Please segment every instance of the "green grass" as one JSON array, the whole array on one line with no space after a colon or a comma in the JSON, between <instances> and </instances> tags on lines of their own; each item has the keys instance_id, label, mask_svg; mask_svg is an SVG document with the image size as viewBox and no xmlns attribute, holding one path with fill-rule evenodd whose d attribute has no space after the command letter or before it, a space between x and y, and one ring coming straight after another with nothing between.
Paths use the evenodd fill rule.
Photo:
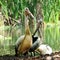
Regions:
<instances>
[{"instance_id":1,"label":"green grass","mask_svg":"<svg viewBox=\"0 0 60 60\"><path fill-rule=\"evenodd\" d=\"M58 25L56 23L53 27L53 25L51 26L47 26L44 32L44 43L48 44L52 47L53 51L57 51L60 50L60 26L56 26Z\"/></svg>"}]
</instances>

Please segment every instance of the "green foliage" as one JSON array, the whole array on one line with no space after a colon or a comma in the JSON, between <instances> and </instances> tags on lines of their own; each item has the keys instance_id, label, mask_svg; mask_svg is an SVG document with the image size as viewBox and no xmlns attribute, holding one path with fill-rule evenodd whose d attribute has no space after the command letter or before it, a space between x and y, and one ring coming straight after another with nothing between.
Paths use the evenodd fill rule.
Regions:
<instances>
[{"instance_id":1,"label":"green foliage","mask_svg":"<svg viewBox=\"0 0 60 60\"><path fill-rule=\"evenodd\" d=\"M24 8L27 7L28 7L33 14L36 12L36 5L39 1L42 7L44 18L45 21L48 22L52 22L50 21L55 22L56 22L60 19L58 18L60 13L59 14L60 10L60 0L1 0L0 3L2 6L2 11L6 18L8 18L8 16L12 16L10 17L17 19L22 18L20 19L24 20L23 11L24 13ZM35 14L35 16L36 16L36 15Z\"/></svg>"},{"instance_id":2,"label":"green foliage","mask_svg":"<svg viewBox=\"0 0 60 60\"><path fill-rule=\"evenodd\" d=\"M1 0L0 3L2 6L2 11L6 18L8 18L8 16L10 16L16 19L18 19L20 16L23 21L23 16L24 8L27 7L30 9L33 14L34 14L34 8L36 7L37 1L38 0Z\"/></svg>"},{"instance_id":3,"label":"green foliage","mask_svg":"<svg viewBox=\"0 0 60 60\"><path fill-rule=\"evenodd\" d=\"M59 26L56 24L52 25L51 27L51 25L47 26L45 31L44 32L44 43L49 44L52 48L54 51L59 51L60 49L60 42L59 44L60 40L60 26Z\"/></svg>"},{"instance_id":4,"label":"green foliage","mask_svg":"<svg viewBox=\"0 0 60 60\"><path fill-rule=\"evenodd\" d=\"M60 0L41 0L42 7L44 15L44 20L47 22L52 22L50 21L54 22L56 22L60 19L57 18L59 18L60 6Z\"/></svg>"},{"instance_id":5,"label":"green foliage","mask_svg":"<svg viewBox=\"0 0 60 60\"><path fill-rule=\"evenodd\" d=\"M2 10L1 10L3 14L4 14L7 19L8 19L8 15L7 4L4 0L2 0L3 1L0 1L1 6L2 4Z\"/></svg>"}]
</instances>

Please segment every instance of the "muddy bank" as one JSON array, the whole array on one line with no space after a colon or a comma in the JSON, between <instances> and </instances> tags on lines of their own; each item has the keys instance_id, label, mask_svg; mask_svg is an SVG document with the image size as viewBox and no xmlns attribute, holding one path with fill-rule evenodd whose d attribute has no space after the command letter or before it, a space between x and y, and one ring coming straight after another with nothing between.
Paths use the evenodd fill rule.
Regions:
<instances>
[{"instance_id":1,"label":"muddy bank","mask_svg":"<svg viewBox=\"0 0 60 60\"><path fill-rule=\"evenodd\" d=\"M30 56L26 57L22 57L18 56L18 57L11 55L6 55L0 56L0 60L60 60L60 52L54 52L56 53L52 53L51 55L40 56L28 57Z\"/></svg>"}]
</instances>

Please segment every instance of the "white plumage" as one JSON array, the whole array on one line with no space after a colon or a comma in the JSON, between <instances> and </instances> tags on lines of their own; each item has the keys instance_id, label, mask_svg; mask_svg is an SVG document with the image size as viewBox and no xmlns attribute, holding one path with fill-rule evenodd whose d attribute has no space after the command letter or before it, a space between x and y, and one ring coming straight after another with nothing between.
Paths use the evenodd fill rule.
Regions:
<instances>
[{"instance_id":1,"label":"white plumage","mask_svg":"<svg viewBox=\"0 0 60 60\"><path fill-rule=\"evenodd\" d=\"M49 54L49 56L52 52L52 48L48 45L42 44L38 47L37 51L39 51L42 55Z\"/></svg>"},{"instance_id":2,"label":"white plumage","mask_svg":"<svg viewBox=\"0 0 60 60\"><path fill-rule=\"evenodd\" d=\"M25 35L23 35L19 37L15 44L17 48L19 45L19 43L20 45L23 39L24 39Z\"/></svg>"}]
</instances>

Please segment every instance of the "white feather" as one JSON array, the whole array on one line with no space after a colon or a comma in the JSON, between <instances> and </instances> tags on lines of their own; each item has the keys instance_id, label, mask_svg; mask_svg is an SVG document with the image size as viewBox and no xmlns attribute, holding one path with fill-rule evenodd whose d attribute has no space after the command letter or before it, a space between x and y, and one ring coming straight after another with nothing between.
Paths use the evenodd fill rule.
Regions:
<instances>
[{"instance_id":1,"label":"white feather","mask_svg":"<svg viewBox=\"0 0 60 60\"><path fill-rule=\"evenodd\" d=\"M43 45L38 46L40 47L38 48L41 53L41 54L45 55L46 54L51 54L52 52L52 48L50 46L42 44Z\"/></svg>"},{"instance_id":2,"label":"white feather","mask_svg":"<svg viewBox=\"0 0 60 60\"><path fill-rule=\"evenodd\" d=\"M24 39L25 35L23 35L19 37L16 42L15 44L18 48L18 46L22 41Z\"/></svg>"}]
</instances>

